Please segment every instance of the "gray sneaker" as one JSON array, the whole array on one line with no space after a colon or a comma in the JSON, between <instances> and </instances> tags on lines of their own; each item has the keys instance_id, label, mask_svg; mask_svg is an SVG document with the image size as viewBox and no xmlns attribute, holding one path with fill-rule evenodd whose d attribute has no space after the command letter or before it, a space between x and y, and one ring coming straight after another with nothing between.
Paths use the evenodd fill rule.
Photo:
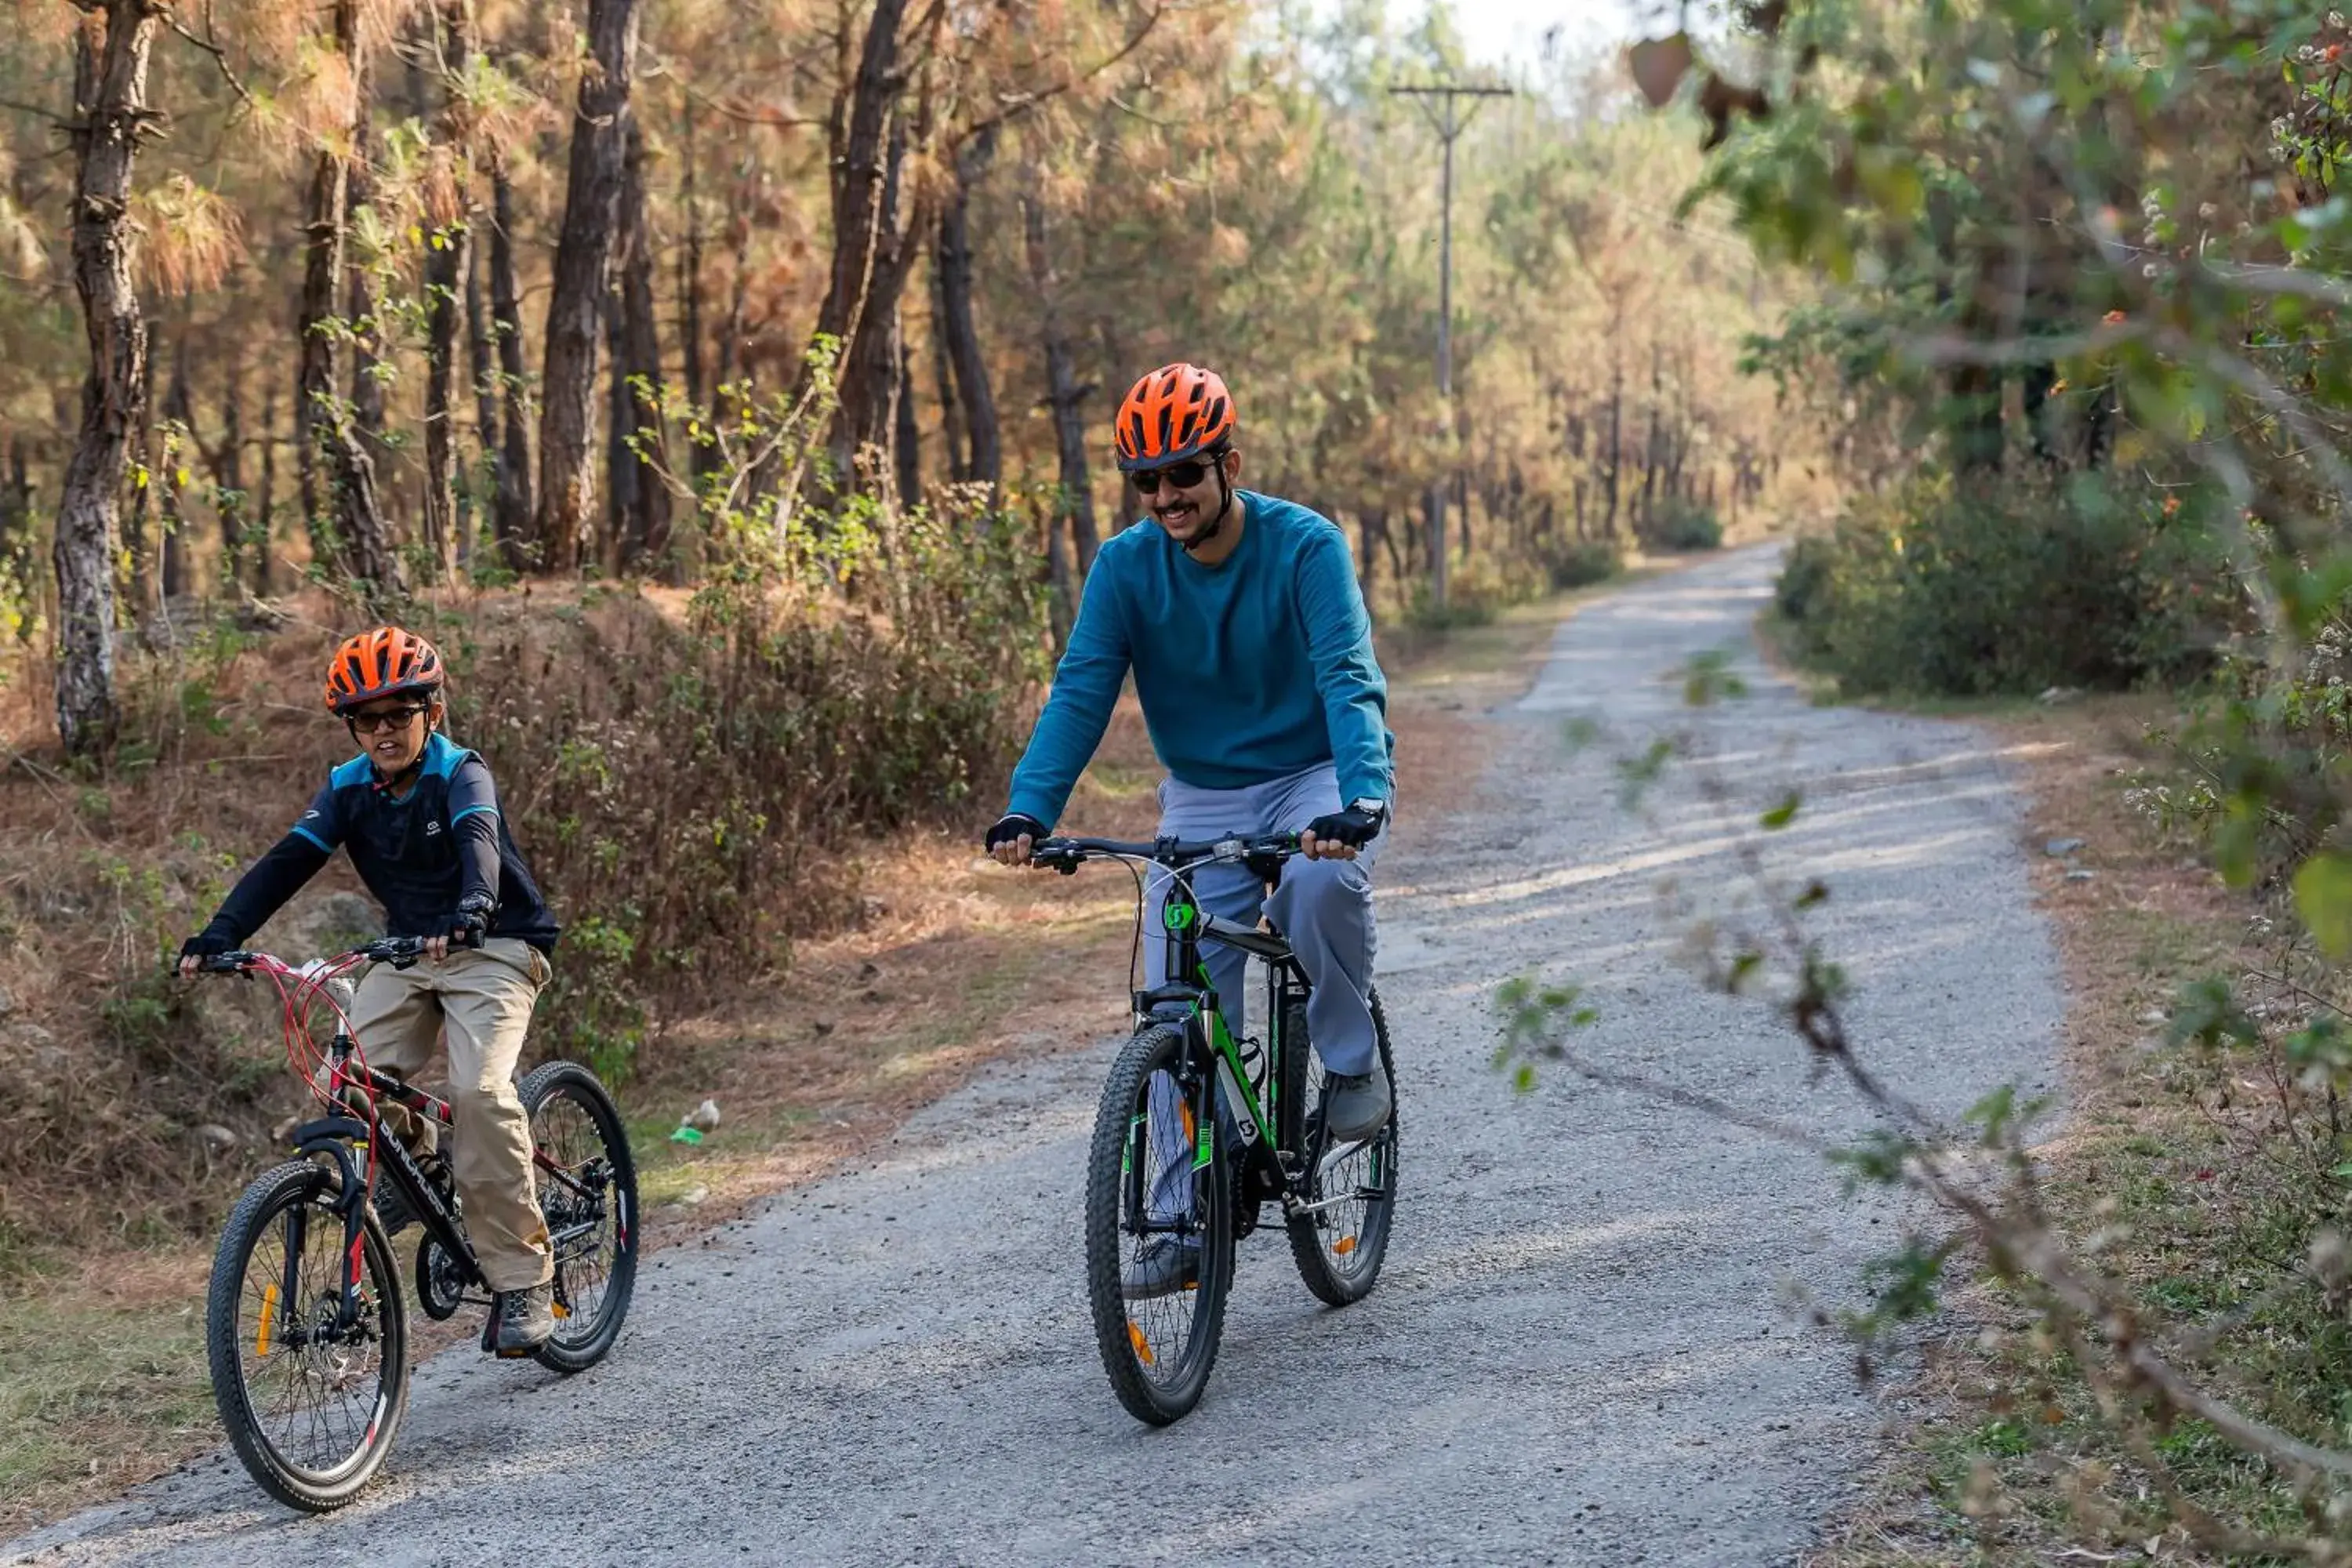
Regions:
<instances>
[{"instance_id":1,"label":"gray sneaker","mask_svg":"<svg viewBox=\"0 0 2352 1568\"><path fill-rule=\"evenodd\" d=\"M1130 1300L1163 1297L1196 1286L1199 1279L1200 1248L1198 1244L1166 1236L1152 1237L1140 1247L1122 1276L1122 1296Z\"/></svg>"},{"instance_id":2,"label":"gray sneaker","mask_svg":"<svg viewBox=\"0 0 2352 1568\"><path fill-rule=\"evenodd\" d=\"M509 1358L528 1356L551 1339L554 1325L552 1310L552 1280L527 1290L502 1292L498 1295L498 1327L495 1353Z\"/></svg>"},{"instance_id":3,"label":"gray sneaker","mask_svg":"<svg viewBox=\"0 0 2352 1568\"><path fill-rule=\"evenodd\" d=\"M1390 1083L1384 1071L1376 1062L1370 1073L1363 1075L1332 1074L1325 1082L1324 1118L1329 1139L1339 1143L1367 1141L1378 1133L1390 1119L1393 1105Z\"/></svg>"}]
</instances>

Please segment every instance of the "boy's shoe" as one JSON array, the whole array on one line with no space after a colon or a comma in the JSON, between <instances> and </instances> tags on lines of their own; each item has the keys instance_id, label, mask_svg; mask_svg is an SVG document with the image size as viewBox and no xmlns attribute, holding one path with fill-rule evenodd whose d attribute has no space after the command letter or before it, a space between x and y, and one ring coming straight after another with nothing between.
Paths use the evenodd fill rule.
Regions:
<instances>
[{"instance_id":1,"label":"boy's shoe","mask_svg":"<svg viewBox=\"0 0 2352 1568\"><path fill-rule=\"evenodd\" d=\"M499 1357L511 1358L528 1356L551 1338L555 1320L552 1311L552 1280L524 1290L498 1293L496 1352Z\"/></svg>"}]
</instances>

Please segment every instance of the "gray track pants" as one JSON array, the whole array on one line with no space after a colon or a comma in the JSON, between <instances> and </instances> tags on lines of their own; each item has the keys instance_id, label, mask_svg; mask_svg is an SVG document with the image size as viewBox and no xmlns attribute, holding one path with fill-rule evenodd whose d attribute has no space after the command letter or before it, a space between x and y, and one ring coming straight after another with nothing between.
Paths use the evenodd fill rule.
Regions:
<instances>
[{"instance_id":1,"label":"gray track pants","mask_svg":"<svg viewBox=\"0 0 2352 1568\"><path fill-rule=\"evenodd\" d=\"M1307 1006L1308 1030L1317 1054L1330 1072L1353 1075L1370 1072L1378 1056L1369 1002L1376 940L1370 872L1384 838L1375 838L1353 861L1291 859L1272 899L1245 866L1210 866L1192 874L1192 888L1202 908L1224 920L1255 926L1262 910L1289 942L1312 988ZM1160 835L1189 840L1303 830L1314 817L1342 809L1334 769L1328 763L1286 778L1240 789L1213 791L1169 778L1160 785ZM1190 1208L1190 1161L1182 1138L1181 1098L1162 1074L1154 1082L1150 1119L1159 1173L1149 1206L1154 1218L1172 1218ZM1246 1005L1246 955L1234 949L1204 942L1202 951L1229 1027L1240 1035ZM1144 936L1147 984L1155 987L1166 980L1161 910L1172 879L1156 867L1147 872Z\"/></svg>"}]
</instances>

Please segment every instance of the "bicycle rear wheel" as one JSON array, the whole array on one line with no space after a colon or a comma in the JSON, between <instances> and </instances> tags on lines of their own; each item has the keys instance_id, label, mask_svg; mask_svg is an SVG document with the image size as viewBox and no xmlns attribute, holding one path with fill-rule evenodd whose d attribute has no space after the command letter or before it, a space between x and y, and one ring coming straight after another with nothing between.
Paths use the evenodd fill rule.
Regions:
<instances>
[{"instance_id":1,"label":"bicycle rear wheel","mask_svg":"<svg viewBox=\"0 0 2352 1568\"><path fill-rule=\"evenodd\" d=\"M1306 1122L1301 1145L1317 1162L1305 1195L1310 1211L1286 1221L1295 1262L1307 1289L1328 1306L1342 1306L1362 1299L1376 1284L1390 1237L1397 1180L1398 1117L1394 1110L1381 1131L1369 1141L1326 1150L1318 1125L1325 1068L1307 1040L1303 1005L1295 1008L1283 1034L1284 1104L1296 1108ZM1396 1096L1397 1085L1383 1010L1376 991L1370 999L1380 1062Z\"/></svg>"},{"instance_id":2,"label":"bicycle rear wheel","mask_svg":"<svg viewBox=\"0 0 2352 1568\"><path fill-rule=\"evenodd\" d=\"M557 1169L534 1168L535 1183L555 1258L555 1332L534 1354L539 1363L564 1374L585 1370L609 1352L632 1300L636 1257L636 1176L625 1127L607 1091L590 1070L576 1063L551 1060L527 1075L518 1091L530 1118L533 1144Z\"/></svg>"},{"instance_id":3,"label":"bicycle rear wheel","mask_svg":"<svg viewBox=\"0 0 2352 1568\"><path fill-rule=\"evenodd\" d=\"M1211 1081L1189 1067L1186 1034L1179 1026L1153 1025L1138 1031L1114 1062L1100 1100L1087 1176L1086 1236L1088 1292L1099 1352L1121 1405L1140 1421L1163 1426L1182 1417L1198 1403L1217 1354L1233 1267L1229 1158L1215 1135ZM1161 1276L1160 1287L1129 1295L1126 1279L1150 1276L1155 1254L1171 1246L1198 1248L1190 1285Z\"/></svg>"},{"instance_id":4,"label":"bicycle rear wheel","mask_svg":"<svg viewBox=\"0 0 2352 1568\"><path fill-rule=\"evenodd\" d=\"M346 1228L337 1207L341 1184L334 1172L308 1161L294 1161L266 1173L247 1189L223 1229L206 1300L208 1361L217 1409L237 1456L262 1489L287 1505L310 1512L331 1511L349 1502L373 1478L393 1443L405 1409L409 1379L404 1298L387 1241L373 1214L364 1217L358 1315L348 1326L341 1323Z\"/></svg>"}]
</instances>

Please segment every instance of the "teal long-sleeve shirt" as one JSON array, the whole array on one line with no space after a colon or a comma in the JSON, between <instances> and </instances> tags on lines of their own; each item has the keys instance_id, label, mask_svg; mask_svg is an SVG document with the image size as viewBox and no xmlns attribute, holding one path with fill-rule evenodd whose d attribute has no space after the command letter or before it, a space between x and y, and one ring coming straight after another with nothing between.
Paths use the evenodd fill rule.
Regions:
<instances>
[{"instance_id":1,"label":"teal long-sleeve shirt","mask_svg":"<svg viewBox=\"0 0 2352 1568\"><path fill-rule=\"evenodd\" d=\"M1242 539L1232 555L1213 568L1196 562L1149 518L1111 538L1097 553L1045 709L1013 779L1010 809L1052 826L1108 727L1123 679L1131 668L1154 750L1172 776L1201 788L1240 788L1333 763L1342 802L1391 796L1393 738L1385 722L1386 688L1344 537L1335 524L1303 506L1242 490L1236 503L1246 508Z\"/></svg>"}]
</instances>

